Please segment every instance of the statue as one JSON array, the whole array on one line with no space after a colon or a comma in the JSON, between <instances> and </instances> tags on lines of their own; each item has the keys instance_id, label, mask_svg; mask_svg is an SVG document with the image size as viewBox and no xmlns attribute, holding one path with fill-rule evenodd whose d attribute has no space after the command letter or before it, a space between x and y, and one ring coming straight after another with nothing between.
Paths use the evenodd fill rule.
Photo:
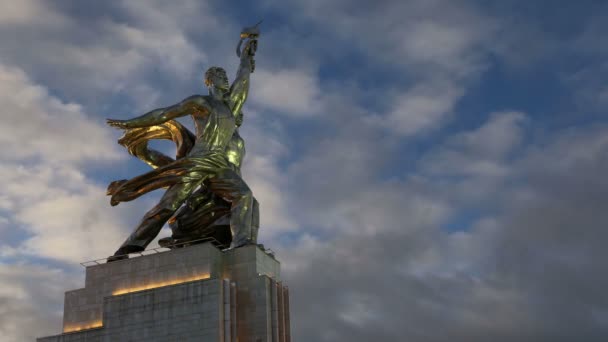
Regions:
<instances>
[{"instance_id":1,"label":"statue","mask_svg":"<svg viewBox=\"0 0 608 342\"><path fill-rule=\"evenodd\" d=\"M115 253L107 262L128 258L129 253L142 251L158 234L168 220L173 232L172 241L210 235L219 218L229 217L230 239L230 249L257 242L258 206L249 188L240 176L240 165L245 152L243 142L238 133L238 127L242 121L242 107L248 96L250 74L254 71L254 60L259 34L258 24L243 30L237 51L240 58L240 65L234 82L230 87L224 68L212 67L205 72L205 83L209 89L209 96L193 95L179 103L165 108L158 108L136 118L128 120L107 119L108 125L127 130L119 142L133 154L152 166L154 170L131 179L112 182L108 187L108 193L111 197L110 203L114 206L122 202L132 200L150 191L162 188L168 188L159 203L145 214L141 222ZM175 160L146 147L149 139L170 139L177 143L177 151ZM194 121L196 130L194 135L173 119L190 114ZM245 42L241 53L240 45Z\"/></svg>"}]
</instances>

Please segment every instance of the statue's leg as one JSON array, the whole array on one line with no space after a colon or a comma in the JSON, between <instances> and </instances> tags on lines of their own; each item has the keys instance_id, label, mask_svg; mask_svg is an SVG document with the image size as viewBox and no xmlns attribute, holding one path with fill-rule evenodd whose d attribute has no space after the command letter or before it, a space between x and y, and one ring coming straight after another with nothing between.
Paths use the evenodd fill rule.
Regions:
<instances>
[{"instance_id":1,"label":"statue's leg","mask_svg":"<svg viewBox=\"0 0 608 342\"><path fill-rule=\"evenodd\" d=\"M253 196L251 191L247 185L239 175L232 170L227 170L209 179L209 190L231 203L231 214L230 223L232 238L231 248L239 247L252 242L251 230L252 216Z\"/></svg>"},{"instance_id":2,"label":"statue's leg","mask_svg":"<svg viewBox=\"0 0 608 342\"><path fill-rule=\"evenodd\" d=\"M179 183L172 186L167 190L158 204L146 213L139 225L129 237L124 242L114 255L116 256L144 250L149 243L156 237L166 222L184 202L200 183L198 182L188 182L184 183Z\"/></svg>"},{"instance_id":3,"label":"statue's leg","mask_svg":"<svg viewBox=\"0 0 608 342\"><path fill-rule=\"evenodd\" d=\"M251 232L251 238L252 242L257 243L258 234L259 228L259 205L258 201L254 198L253 197L252 211Z\"/></svg>"}]
</instances>

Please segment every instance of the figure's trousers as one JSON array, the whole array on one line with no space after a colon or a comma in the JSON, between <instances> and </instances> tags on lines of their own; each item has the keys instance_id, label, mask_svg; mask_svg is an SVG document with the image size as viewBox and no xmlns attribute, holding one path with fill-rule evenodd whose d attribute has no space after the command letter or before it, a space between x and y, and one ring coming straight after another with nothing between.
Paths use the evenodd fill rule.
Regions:
<instances>
[{"instance_id":1,"label":"figure's trousers","mask_svg":"<svg viewBox=\"0 0 608 342\"><path fill-rule=\"evenodd\" d=\"M260 222L259 221L259 203L254 197L253 200L252 208L251 212L252 216L251 225L251 238L254 243L257 243L259 227Z\"/></svg>"},{"instance_id":2,"label":"figure's trousers","mask_svg":"<svg viewBox=\"0 0 608 342\"><path fill-rule=\"evenodd\" d=\"M212 192L231 203L231 215L230 224L232 236L232 242L231 247L238 247L251 242L251 227L253 215L253 196L251 191L240 175L230 169L224 169L206 179L205 185ZM174 184L166 191L159 203L146 214L136 229L121 246L116 255L144 249L158 234L166 222L201 184L203 180L193 181Z\"/></svg>"}]
</instances>

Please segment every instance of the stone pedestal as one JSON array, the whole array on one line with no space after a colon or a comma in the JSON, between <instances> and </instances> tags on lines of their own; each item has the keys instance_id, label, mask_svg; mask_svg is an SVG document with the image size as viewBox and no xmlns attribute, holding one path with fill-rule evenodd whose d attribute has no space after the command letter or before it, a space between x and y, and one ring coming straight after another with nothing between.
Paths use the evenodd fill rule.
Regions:
<instances>
[{"instance_id":1,"label":"stone pedestal","mask_svg":"<svg viewBox=\"0 0 608 342\"><path fill-rule=\"evenodd\" d=\"M183 341L260 342L290 342L289 303L288 289L280 281L280 264L274 257L255 245L246 246L225 252L221 251L209 243L136 257L130 259L90 266L86 268L85 288L65 292L63 334L40 338L37 342Z\"/></svg>"}]
</instances>

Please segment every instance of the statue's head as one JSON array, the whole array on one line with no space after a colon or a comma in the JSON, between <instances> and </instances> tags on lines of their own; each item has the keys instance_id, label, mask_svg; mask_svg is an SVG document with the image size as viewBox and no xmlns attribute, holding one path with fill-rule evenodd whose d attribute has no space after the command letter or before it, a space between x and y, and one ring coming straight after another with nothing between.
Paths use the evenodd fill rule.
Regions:
<instances>
[{"instance_id":1,"label":"statue's head","mask_svg":"<svg viewBox=\"0 0 608 342\"><path fill-rule=\"evenodd\" d=\"M209 68L205 73L205 84L209 87L210 91L220 90L224 93L229 92L229 82L227 77L226 72L223 68L214 66Z\"/></svg>"}]
</instances>

